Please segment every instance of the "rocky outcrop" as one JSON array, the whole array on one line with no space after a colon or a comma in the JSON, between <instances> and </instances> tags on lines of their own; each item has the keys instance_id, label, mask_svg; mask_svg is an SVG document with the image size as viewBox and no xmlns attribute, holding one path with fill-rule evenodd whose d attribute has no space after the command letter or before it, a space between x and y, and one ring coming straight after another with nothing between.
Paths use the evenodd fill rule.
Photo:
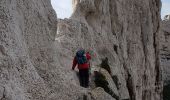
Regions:
<instances>
[{"instance_id":1,"label":"rocky outcrop","mask_svg":"<svg viewBox=\"0 0 170 100\"><path fill-rule=\"evenodd\" d=\"M169 26L170 28L170 22L169 15L167 15L162 22L161 38L161 51L160 49L161 53L161 65L163 68L163 79L164 83L163 96L163 100L169 100L170 98L169 94L170 90L169 92L170 88L170 68L169 70L170 66L170 31Z\"/></svg>"},{"instance_id":2,"label":"rocky outcrop","mask_svg":"<svg viewBox=\"0 0 170 100\"><path fill-rule=\"evenodd\" d=\"M4 100L82 100L86 99L91 100L115 100L112 96L103 91L100 87L89 91L79 86L76 74L70 70L73 57L78 48L83 47L96 53L92 60L92 65L94 69L101 62L101 58L107 57L109 60L109 64L111 67L110 77L107 72L103 72L109 83L110 88L114 91L115 86L111 79L112 76L117 76L119 83L119 89L114 93L119 94L119 99L144 100L161 100L160 95L162 91L160 74L161 70L159 65L158 48L159 46L157 42L158 41L160 21L160 0L130 0L120 0L116 1L112 0L74 0L74 12L71 19L61 20L59 22L58 31L57 28L57 19L49 0L1 0L0 3L0 77L0 99Z\"/></svg>"},{"instance_id":3,"label":"rocky outcrop","mask_svg":"<svg viewBox=\"0 0 170 100\"><path fill-rule=\"evenodd\" d=\"M50 91L47 87L46 82L48 81L43 80L43 75L41 76L39 75L40 69L49 67L49 66L53 62L53 54L47 51L53 51L53 46L47 44L51 44L54 39L56 29L55 25L57 20L55 20L56 16L50 5L49 1L45 2L35 1L34 2L19 0L0 0L0 25L1 23L0 30L0 85L3 89L2 94L3 92L3 98L9 100L28 100L39 99L44 100ZM42 40L46 38L46 41ZM44 73L46 72L48 71L44 71Z\"/></svg>"},{"instance_id":4,"label":"rocky outcrop","mask_svg":"<svg viewBox=\"0 0 170 100\"><path fill-rule=\"evenodd\" d=\"M0 3L0 99L3 100L84 100L84 96L87 96L89 100L97 100L95 99L90 99L94 96L86 93L88 91L80 87L78 83L76 73L71 72L71 66L65 66L71 63L68 58L63 61L64 57L70 57L71 54L63 55L68 53L67 52L61 53L59 45L60 44L55 42L55 38L57 29L56 24L57 26L57 18L49 0L41 1L43 0L32 0L34 1L26 0L1 0ZM103 91L101 93L104 94L99 96L105 96L109 98L108 94ZM68 46L67 44L62 46Z\"/></svg>"},{"instance_id":5,"label":"rocky outcrop","mask_svg":"<svg viewBox=\"0 0 170 100\"><path fill-rule=\"evenodd\" d=\"M169 21L170 19L170 15L166 15L163 20L165 21Z\"/></svg>"},{"instance_id":6,"label":"rocky outcrop","mask_svg":"<svg viewBox=\"0 0 170 100\"><path fill-rule=\"evenodd\" d=\"M161 49L161 66L163 66L163 79L165 83L165 84L169 83L170 79L170 68L169 70L170 64L170 28L169 30L170 24L170 18L169 20L167 15L165 18L166 19L162 21L162 33L161 44L162 42Z\"/></svg>"},{"instance_id":7,"label":"rocky outcrop","mask_svg":"<svg viewBox=\"0 0 170 100\"><path fill-rule=\"evenodd\" d=\"M107 81L109 85L109 87L111 90L111 92L112 90L115 96L119 96L118 89L116 86L116 85L113 80L109 73L104 69L102 68L98 70L100 71L99 72L105 76Z\"/></svg>"},{"instance_id":8,"label":"rocky outcrop","mask_svg":"<svg viewBox=\"0 0 170 100\"><path fill-rule=\"evenodd\" d=\"M102 58L108 57L110 63L111 69L111 76L117 75L120 87L118 91L119 91L120 95L120 99L143 100L161 100L162 83L161 72L162 70L160 66L159 57L159 49L160 45L159 42L160 20L160 4L161 4L159 0L138 0L140 1L132 0L120 0L116 1L112 0L74 0L74 11L72 15L71 19L59 20L62 22L59 26L58 34L56 39L59 46L60 43L62 50L66 51L65 55L71 54L71 56L64 56L63 60L69 58L68 62L70 62L75 53L77 48L83 47L88 50L93 50L97 55L92 62L93 66L97 66L101 61Z\"/></svg>"},{"instance_id":9,"label":"rocky outcrop","mask_svg":"<svg viewBox=\"0 0 170 100\"><path fill-rule=\"evenodd\" d=\"M109 95L110 94L105 93L103 89L101 88L97 88L93 90L88 94L90 95L92 99L90 100L117 100L113 98Z\"/></svg>"},{"instance_id":10,"label":"rocky outcrop","mask_svg":"<svg viewBox=\"0 0 170 100\"><path fill-rule=\"evenodd\" d=\"M0 99L3 100L63 100L75 100L79 98L79 97L83 95L83 89L80 89L73 80L74 76L72 72L67 70L61 66L58 60L59 56L56 51L57 51L57 47L56 47L54 42L57 28L57 20L56 15L51 5L50 0L41 1L41 0L9 0L1 0L0 3Z\"/></svg>"}]
</instances>

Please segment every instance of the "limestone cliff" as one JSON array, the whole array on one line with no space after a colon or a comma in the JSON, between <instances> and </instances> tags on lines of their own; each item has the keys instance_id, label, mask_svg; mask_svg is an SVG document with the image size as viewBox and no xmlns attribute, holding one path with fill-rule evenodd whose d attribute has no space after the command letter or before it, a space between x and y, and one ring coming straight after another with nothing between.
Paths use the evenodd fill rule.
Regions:
<instances>
[{"instance_id":1,"label":"limestone cliff","mask_svg":"<svg viewBox=\"0 0 170 100\"><path fill-rule=\"evenodd\" d=\"M161 43L162 43L161 50L161 66L163 66L163 79L166 85L170 80L170 68L169 70L170 66L170 28L169 30L170 26L170 20L168 15L167 17L166 15L165 20L162 21L162 31L161 36L162 34Z\"/></svg>"},{"instance_id":2,"label":"limestone cliff","mask_svg":"<svg viewBox=\"0 0 170 100\"><path fill-rule=\"evenodd\" d=\"M161 100L161 94L162 90L161 83L161 78L160 74L161 70L159 64L158 39L160 27L160 0L120 0L116 1L112 0L73 0L74 8L74 12L71 19L59 20L59 26L57 31L57 17L53 10L49 0L1 0L0 3L0 99L5 100L85 100L85 98L88 100L113 100L117 99L103 91L100 87L90 91L79 86L78 80L76 74L70 70L73 57L78 48L83 47L97 54L92 61L92 66L94 70L98 68L97 66L101 63L101 59L107 57L109 60L109 64L112 72L109 74L104 70L101 71L105 76L113 93L119 96L119 99L144 100ZM116 83L112 81L111 77L116 76L118 79L116 88Z\"/></svg>"},{"instance_id":3,"label":"limestone cliff","mask_svg":"<svg viewBox=\"0 0 170 100\"><path fill-rule=\"evenodd\" d=\"M56 28L57 22L57 18L55 13L52 8L50 0L1 0L0 3L0 99L3 100L74 100L78 99L80 94L82 93L80 87L76 86L74 81L68 76L74 76L70 73L67 73L68 71L60 66L59 60L58 62L59 57L57 53L57 48L54 43L57 27Z\"/></svg>"},{"instance_id":4,"label":"limestone cliff","mask_svg":"<svg viewBox=\"0 0 170 100\"><path fill-rule=\"evenodd\" d=\"M159 0L122 0L73 0L73 5L74 11L70 19L60 20L58 34L56 40L59 45L60 43L61 51L66 51L66 54L62 53L64 59L69 59L68 62L71 62L71 59L74 55L77 48L83 47L87 49L93 50L97 55L92 62L93 67L97 66L101 61L102 58L108 57L110 63L111 69L111 76L117 76L119 81L118 82L120 88L118 89L120 99L143 100L161 100L162 84L161 70L159 57L159 47L160 17L160 6L161 4ZM72 54L69 56L65 55ZM66 63L62 63L64 64L69 65Z\"/></svg>"},{"instance_id":5,"label":"limestone cliff","mask_svg":"<svg viewBox=\"0 0 170 100\"><path fill-rule=\"evenodd\" d=\"M71 63L69 59L62 59L65 57L70 57L71 54L65 55L68 52L60 52L61 47L60 44L55 42L55 38L57 29L57 18L55 13L52 8L50 0L11 0L1 0L0 3L0 100L84 100L86 97L89 100L104 100L97 97L102 97L109 100L114 100L110 95L99 89L99 92L92 91L88 91L80 87L77 78L76 74L71 71ZM65 65L69 63L69 67ZM67 46L66 44L62 46Z\"/></svg>"},{"instance_id":6,"label":"limestone cliff","mask_svg":"<svg viewBox=\"0 0 170 100\"><path fill-rule=\"evenodd\" d=\"M164 83L163 86L164 84L163 95L163 100L169 100L170 98L169 94L170 90L170 68L169 70L170 66L170 28L169 30L170 26L170 15L166 15L164 18L164 20L162 22L161 37L161 42L160 40L161 45L161 49L160 52L161 50L160 56L161 54L161 67L163 67L163 79Z\"/></svg>"}]
</instances>

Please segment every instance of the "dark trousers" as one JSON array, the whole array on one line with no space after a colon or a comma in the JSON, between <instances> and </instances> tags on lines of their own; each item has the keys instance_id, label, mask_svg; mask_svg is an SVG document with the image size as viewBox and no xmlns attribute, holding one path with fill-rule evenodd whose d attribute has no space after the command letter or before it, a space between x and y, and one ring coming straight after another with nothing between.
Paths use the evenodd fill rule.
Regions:
<instances>
[{"instance_id":1,"label":"dark trousers","mask_svg":"<svg viewBox=\"0 0 170 100\"><path fill-rule=\"evenodd\" d=\"M87 88L89 87L89 69L82 69L80 70L79 71L79 76L80 86Z\"/></svg>"}]
</instances>

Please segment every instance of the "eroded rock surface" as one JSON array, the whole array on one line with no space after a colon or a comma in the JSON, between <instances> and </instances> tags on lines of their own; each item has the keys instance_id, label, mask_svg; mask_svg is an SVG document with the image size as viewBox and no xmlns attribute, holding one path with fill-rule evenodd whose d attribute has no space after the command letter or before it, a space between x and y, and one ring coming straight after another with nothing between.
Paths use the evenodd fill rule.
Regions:
<instances>
[{"instance_id":1,"label":"eroded rock surface","mask_svg":"<svg viewBox=\"0 0 170 100\"><path fill-rule=\"evenodd\" d=\"M106 93L104 91L102 88L97 88L93 90L92 90L89 95L91 96L91 100L117 100L115 99Z\"/></svg>"},{"instance_id":2,"label":"eroded rock surface","mask_svg":"<svg viewBox=\"0 0 170 100\"><path fill-rule=\"evenodd\" d=\"M170 79L170 20L168 14L165 19L165 20L162 21L162 31L161 36L162 34L162 40L161 38L162 42L160 43L162 43L161 52L161 66L163 66L163 79L165 83L165 84L169 83Z\"/></svg>"},{"instance_id":3,"label":"eroded rock surface","mask_svg":"<svg viewBox=\"0 0 170 100\"><path fill-rule=\"evenodd\" d=\"M120 87L118 91L119 91L120 95L120 99L143 100L161 100L162 82L161 72L162 70L160 66L159 58L159 49L160 45L159 43L160 21L160 4L161 4L159 0L122 0L114 1L116 0L74 0L73 5L74 11L70 19L60 20L62 22L59 26L58 35L56 40L60 42L62 50L66 50L68 53L66 54L71 54L68 61L71 62L71 59L74 55L77 48L83 47L88 50L89 48L93 50L97 55L92 62L93 66L97 66L101 61L102 58L108 57L110 63L111 69L111 76L116 75L118 78ZM64 59L68 58L66 55Z\"/></svg>"},{"instance_id":4,"label":"eroded rock surface","mask_svg":"<svg viewBox=\"0 0 170 100\"><path fill-rule=\"evenodd\" d=\"M57 18L49 0L41 1L43 0L1 0L0 3L0 99L5 100L75 100L79 98L79 97L83 95L82 89L75 83L74 78L74 74L70 71L60 65L59 61L59 56L56 51L57 51L57 47L56 47L54 42L57 28Z\"/></svg>"},{"instance_id":5,"label":"eroded rock surface","mask_svg":"<svg viewBox=\"0 0 170 100\"><path fill-rule=\"evenodd\" d=\"M107 77L117 76L119 81L119 89L117 90L120 95L120 99L143 100L161 100L160 95L162 91L161 82L158 52L158 46L157 45L160 27L160 0L120 0L116 1L112 0L74 0L74 13L70 19L59 22L59 30L57 30L57 19L49 0L1 0L0 3L0 99L11 100L83 100L85 95L90 100L114 100L114 98L99 88L89 91L79 86L78 80L76 74L70 70L73 57L78 48L83 47L96 53L92 60L92 65L94 68L101 63L102 58L108 57L111 68L111 74ZM56 34L56 29L57 31L57 37Z\"/></svg>"}]
</instances>

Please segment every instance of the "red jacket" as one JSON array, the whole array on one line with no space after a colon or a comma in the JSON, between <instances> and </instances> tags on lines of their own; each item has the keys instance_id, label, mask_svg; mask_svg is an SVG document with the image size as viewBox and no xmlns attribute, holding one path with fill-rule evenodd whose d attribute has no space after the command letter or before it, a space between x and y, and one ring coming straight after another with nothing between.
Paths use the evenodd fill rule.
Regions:
<instances>
[{"instance_id":1,"label":"red jacket","mask_svg":"<svg viewBox=\"0 0 170 100\"><path fill-rule=\"evenodd\" d=\"M90 66L89 61L91 58L90 54L88 53L86 53L87 61L87 63L83 64L79 64L77 62L76 57L74 57L72 68L74 70L77 64L78 64L78 65L78 69L88 69Z\"/></svg>"}]
</instances>

